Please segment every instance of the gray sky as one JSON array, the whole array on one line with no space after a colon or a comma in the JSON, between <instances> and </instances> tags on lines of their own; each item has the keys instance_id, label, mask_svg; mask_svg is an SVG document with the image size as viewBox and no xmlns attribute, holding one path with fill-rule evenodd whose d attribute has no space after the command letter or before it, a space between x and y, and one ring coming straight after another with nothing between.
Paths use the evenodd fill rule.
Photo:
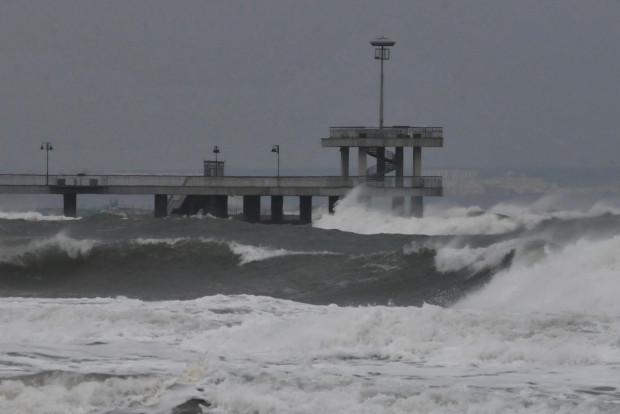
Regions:
<instances>
[{"instance_id":1,"label":"gray sky","mask_svg":"<svg viewBox=\"0 0 620 414\"><path fill-rule=\"evenodd\" d=\"M379 64L368 41L384 34L397 42L386 65L385 125L444 126L445 148L424 150L424 168L503 167L620 167L620 1L411 1L372 0L218 1L51 1L0 0L0 172L42 173L45 169L45 152L38 150L42 141L51 141L55 149L50 155L50 173L172 172L200 173L202 160L211 158L212 145L219 145L229 173L270 172L276 167L271 145L280 143L282 174L304 170L338 174L339 155L337 149L321 148L319 138L327 136L329 125L378 125Z\"/></svg>"}]
</instances>

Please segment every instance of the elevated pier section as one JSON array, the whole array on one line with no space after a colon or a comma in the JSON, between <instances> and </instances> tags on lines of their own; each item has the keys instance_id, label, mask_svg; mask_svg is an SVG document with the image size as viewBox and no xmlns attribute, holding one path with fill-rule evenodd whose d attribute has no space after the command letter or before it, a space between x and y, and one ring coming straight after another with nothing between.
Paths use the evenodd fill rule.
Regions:
<instances>
[{"instance_id":1,"label":"elevated pier section","mask_svg":"<svg viewBox=\"0 0 620 414\"><path fill-rule=\"evenodd\" d=\"M443 127L420 127L400 126L386 127L382 128L376 127L364 127L355 126L351 127L329 127L330 136L321 140L322 147L443 147Z\"/></svg>"},{"instance_id":2,"label":"elevated pier section","mask_svg":"<svg viewBox=\"0 0 620 414\"><path fill-rule=\"evenodd\" d=\"M312 197L319 196L329 197L329 201L332 208L338 198L345 196L352 188L362 185L363 196L442 196L441 177L403 177L397 180L392 178L375 180L356 177L315 177L311 176L299 177L221 177L157 175L43 175L0 175L0 193L11 194L56 194L63 195L65 216L75 216L77 208L77 195L88 194L154 195L155 217L165 217L167 213L170 195L185 195L193 197L214 196L216 209L214 214L219 217L227 217L227 196L244 196L244 216L251 221L256 221L260 214L260 196L270 196L276 200L272 205L272 216L277 223L282 218L282 202L276 197L291 196L300 197L300 221L311 222Z\"/></svg>"},{"instance_id":3,"label":"elevated pier section","mask_svg":"<svg viewBox=\"0 0 620 414\"><path fill-rule=\"evenodd\" d=\"M443 127L417 127L407 126L375 127L352 126L348 127L329 127L330 136L321 140L322 147L336 147L340 149L341 159L341 174L343 178L350 176L349 165L350 147L358 147L358 168L357 175L358 179L367 181L369 187L380 186L392 188L390 192L383 195L393 196L393 210L399 214L404 214L404 197L408 195L411 199L411 215L418 217L423 216L423 196L442 195L426 193L413 194L397 189L412 188L426 188L430 186L441 190L441 180L431 182L431 178L422 176L422 147L443 147ZM404 177L404 167L405 163L404 148L412 148L413 177ZM377 160L376 164L368 168L368 156ZM394 176L387 176L393 172Z\"/></svg>"}]
</instances>

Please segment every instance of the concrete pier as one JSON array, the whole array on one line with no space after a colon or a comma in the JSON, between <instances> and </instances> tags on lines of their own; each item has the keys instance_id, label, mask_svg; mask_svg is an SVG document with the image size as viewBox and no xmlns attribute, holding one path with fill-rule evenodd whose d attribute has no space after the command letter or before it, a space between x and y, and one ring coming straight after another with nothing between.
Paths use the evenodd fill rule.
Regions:
<instances>
[{"instance_id":1,"label":"concrete pier","mask_svg":"<svg viewBox=\"0 0 620 414\"><path fill-rule=\"evenodd\" d=\"M300 196L299 203L300 216L299 217L300 223L307 224L312 222L312 196Z\"/></svg>"},{"instance_id":2,"label":"concrete pier","mask_svg":"<svg viewBox=\"0 0 620 414\"><path fill-rule=\"evenodd\" d=\"M271 221L274 223L279 224L283 222L283 196L271 196Z\"/></svg>"},{"instance_id":3,"label":"concrete pier","mask_svg":"<svg viewBox=\"0 0 620 414\"><path fill-rule=\"evenodd\" d=\"M167 208L168 198L166 194L155 194L154 197L154 214L155 218L162 218L167 216Z\"/></svg>"},{"instance_id":4,"label":"concrete pier","mask_svg":"<svg viewBox=\"0 0 620 414\"><path fill-rule=\"evenodd\" d=\"M395 214L399 216L403 216L404 214L404 208L405 198L401 196L397 196L392 198L392 209Z\"/></svg>"},{"instance_id":5,"label":"concrete pier","mask_svg":"<svg viewBox=\"0 0 620 414\"><path fill-rule=\"evenodd\" d=\"M69 217L76 217L77 213L77 194L63 194L63 212L64 216Z\"/></svg>"},{"instance_id":6,"label":"concrete pier","mask_svg":"<svg viewBox=\"0 0 620 414\"><path fill-rule=\"evenodd\" d=\"M336 204L340 199L340 197L338 196L329 196L328 199L328 210L329 214L334 214L335 210L335 206Z\"/></svg>"},{"instance_id":7,"label":"concrete pier","mask_svg":"<svg viewBox=\"0 0 620 414\"><path fill-rule=\"evenodd\" d=\"M341 176L344 177L349 177L349 147L342 147L340 148L341 160Z\"/></svg>"},{"instance_id":8,"label":"concrete pier","mask_svg":"<svg viewBox=\"0 0 620 414\"><path fill-rule=\"evenodd\" d=\"M412 196L410 201L411 203L411 216L420 218L423 217L423 197L419 196Z\"/></svg>"},{"instance_id":9,"label":"concrete pier","mask_svg":"<svg viewBox=\"0 0 620 414\"><path fill-rule=\"evenodd\" d=\"M228 195L218 195L216 196L212 196L214 199L214 209L211 210L211 214L219 218L228 218Z\"/></svg>"},{"instance_id":10,"label":"concrete pier","mask_svg":"<svg viewBox=\"0 0 620 414\"><path fill-rule=\"evenodd\" d=\"M256 195L247 195L243 197L243 217L245 221L252 223L256 223L260 221L260 213L261 203L260 196Z\"/></svg>"},{"instance_id":11,"label":"concrete pier","mask_svg":"<svg viewBox=\"0 0 620 414\"><path fill-rule=\"evenodd\" d=\"M64 214L75 217L77 208L77 195L95 194L100 195L154 195L154 217L165 217L169 214L196 214L199 210L223 218L228 217L228 196L244 196L244 217L258 222L260 218L260 196L321 197L328 197L331 212L337 200L347 195L353 188L359 187L359 199L370 201L370 197L422 197L442 195L442 177L433 177L411 176L402 178L390 176L380 179L369 180L366 176L355 175L351 177L332 176L276 177L220 177L164 175L88 175L66 174L60 175L0 174L0 194L55 194L63 196ZM311 222L311 198L305 198L299 202L304 222ZM360 151L359 158L365 160L368 153ZM168 201L167 195L172 195ZM45 183L49 177L49 184Z\"/></svg>"}]
</instances>

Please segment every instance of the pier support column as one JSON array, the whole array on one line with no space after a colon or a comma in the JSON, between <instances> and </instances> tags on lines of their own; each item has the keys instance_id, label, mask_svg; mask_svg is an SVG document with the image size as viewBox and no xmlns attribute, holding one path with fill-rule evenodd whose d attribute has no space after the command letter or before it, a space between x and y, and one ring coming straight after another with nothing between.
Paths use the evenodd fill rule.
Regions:
<instances>
[{"instance_id":1,"label":"pier support column","mask_svg":"<svg viewBox=\"0 0 620 414\"><path fill-rule=\"evenodd\" d=\"M299 219L302 224L307 224L312 222L312 196L300 196L300 214Z\"/></svg>"},{"instance_id":2,"label":"pier support column","mask_svg":"<svg viewBox=\"0 0 620 414\"><path fill-rule=\"evenodd\" d=\"M215 217L222 218L228 218L228 195L216 195L218 196L213 196L214 200L214 210L212 213Z\"/></svg>"},{"instance_id":3,"label":"pier support column","mask_svg":"<svg viewBox=\"0 0 620 414\"><path fill-rule=\"evenodd\" d=\"M63 194L63 210L64 216L69 217L76 217L77 207L77 194Z\"/></svg>"},{"instance_id":4,"label":"pier support column","mask_svg":"<svg viewBox=\"0 0 620 414\"><path fill-rule=\"evenodd\" d=\"M404 151L403 147L395 147L395 156L394 160L395 164L396 187L403 187L404 165Z\"/></svg>"},{"instance_id":5,"label":"pier support column","mask_svg":"<svg viewBox=\"0 0 620 414\"><path fill-rule=\"evenodd\" d=\"M399 188L403 188L404 164L404 151L403 147L395 147L395 156L394 160L395 166L395 187ZM394 213L398 215L403 215L404 211L404 203L405 201L403 196L392 197L392 208Z\"/></svg>"},{"instance_id":6,"label":"pier support column","mask_svg":"<svg viewBox=\"0 0 620 414\"><path fill-rule=\"evenodd\" d=\"M338 196L329 196L328 199L328 208L329 214L334 214L334 211L336 203L339 201L340 197Z\"/></svg>"},{"instance_id":7,"label":"pier support column","mask_svg":"<svg viewBox=\"0 0 620 414\"><path fill-rule=\"evenodd\" d=\"M283 196L271 196L271 221L274 223L279 224L283 222Z\"/></svg>"},{"instance_id":8,"label":"pier support column","mask_svg":"<svg viewBox=\"0 0 620 414\"><path fill-rule=\"evenodd\" d=\"M344 177L349 177L349 147L340 147L341 159L341 176Z\"/></svg>"},{"instance_id":9,"label":"pier support column","mask_svg":"<svg viewBox=\"0 0 620 414\"><path fill-rule=\"evenodd\" d=\"M385 176L385 147L377 147L377 178L384 178Z\"/></svg>"},{"instance_id":10,"label":"pier support column","mask_svg":"<svg viewBox=\"0 0 620 414\"><path fill-rule=\"evenodd\" d=\"M404 214L404 209L405 197L401 196L397 196L392 198L392 209L395 214L399 216L405 215Z\"/></svg>"},{"instance_id":11,"label":"pier support column","mask_svg":"<svg viewBox=\"0 0 620 414\"><path fill-rule=\"evenodd\" d=\"M414 177L418 177L421 176L422 172L421 157L421 147L413 147L413 173Z\"/></svg>"},{"instance_id":12,"label":"pier support column","mask_svg":"<svg viewBox=\"0 0 620 414\"><path fill-rule=\"evenodd\" d=\"M411 216L420 218L423 217L423 197L421 196L412 196L411 199Z\"/></svg>"},{"instance_id":13,"label":"pier support column","mask_svg":"<svg viewBox=\"0 0 620 414\"><path fill-rule=\"evenodd\" d=\"M358 150L358 176L361 177L366 177L367 175L367 148L365 147L359 147Z\"/></svg>"},{"instance_id":14,"label":"pier support column","mask_svg":"<svg viewBox=\"0 0 620 414\"><path fill-rule=\"evenodd\" d=\"M419 181L422 174L421 153L422 147L413 147L413 164L414 186L419 187L421 183ZM423 196L412 196L411 200L410 215L416 217L423 217Z\"/></svg>"},{"instance_id":15,"label":"pier support column","mask_svg":"<svg viewBox=\"0 0 620 414\"><path fill-rule=\"evenodd\" d=\"M260 196L251 195L253 196L243 196L243 216L244 220L251 223L255 223L260 221Z\"/></svg>"},{"instance_id":16,"label":"pier support column","mask_svg":"<svg viewBox=\"0 0 620 414\"><path fill-rule=\"evenodd\" d=\"M155 194L154 199L154 214L155 218L163 218L167 216L167 195L165 194Z\"/></svg>"}]
</instances>

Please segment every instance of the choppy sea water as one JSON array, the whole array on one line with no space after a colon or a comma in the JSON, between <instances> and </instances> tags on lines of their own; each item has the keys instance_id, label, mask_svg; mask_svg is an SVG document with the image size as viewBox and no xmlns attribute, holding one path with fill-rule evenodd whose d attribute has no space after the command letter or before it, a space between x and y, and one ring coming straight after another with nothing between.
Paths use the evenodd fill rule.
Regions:
<instances>
[{"instance_id":1,"label":"choppy sea water","mask_svg":"<svg viewBox=\"0 0 620 414\"><path fill-rule=\"evenodd\" d=\"M98 213L75 220L35 213L0 212L0 413L567 413L620 413L620 205L602 200L574 209L546 200L527 205L505 203L484 209L476 207L429 207L423 219L396 217L385 211L370 210L345 198L334 215L319 216L311 226L273 226L202 217L156 219Z\"/></svg>"}]
</instances>

